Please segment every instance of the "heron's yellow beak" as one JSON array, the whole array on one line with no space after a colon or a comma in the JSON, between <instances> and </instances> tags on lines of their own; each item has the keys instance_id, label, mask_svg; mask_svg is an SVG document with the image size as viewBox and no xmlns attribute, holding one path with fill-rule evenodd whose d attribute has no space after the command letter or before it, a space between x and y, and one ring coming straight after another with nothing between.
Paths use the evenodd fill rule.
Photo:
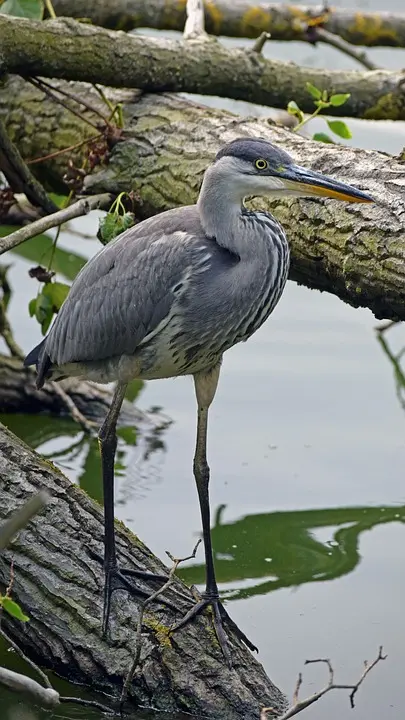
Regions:
<instances>
[{"instance_id":1,"label":"heron's yellow beak","mask_svg":"<svg viewBox=\"0 0 405 720\"><path fill-rule=\"evenodd\" d=\"M350 202L369 203L375 202L373 198L360 190L349 185L335 180L322 174L301 167L296 165L291 165L285 167L280 170L280 177L283 179L286 189L303 196L320 196L332 198L337 200Z\"/></svg>"}]
</instances>

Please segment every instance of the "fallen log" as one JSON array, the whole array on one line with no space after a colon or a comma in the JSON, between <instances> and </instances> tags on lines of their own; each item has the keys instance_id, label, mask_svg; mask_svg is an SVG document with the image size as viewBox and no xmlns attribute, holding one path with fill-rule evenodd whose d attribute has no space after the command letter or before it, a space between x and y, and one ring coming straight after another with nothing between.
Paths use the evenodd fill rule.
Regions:
<instances>
[{"instance_id":1,"label":"fallen log","mask_svg":"<svg viewBox=\"0 0 405 720\"><path fill-rule=\"evenodd\" d=\"M53 383L47 383L39 391L35 385L36 373L33 368L24 368L21 359L0 354L0 413L25 413L32 414L45 413L65 417L70 415L69 409L60 394L56 391ZM112 398L112 392L109 388L75 378L67 378L57 383L72 400L79 411L86 419L95 423L101 424L109 408ZM147 425L150 421L147 415L136 408L131 402L124 400L122 411L120 415L120 423L124 425Z\"/></svg>"},{"instance_id":2,"label":"fallen log","mask_svg":"<svg viewBox=\"0 0 405 720\"><path fill-rule=\"evenodd\" d=\"M85 188L87 194L135 190L135 210L140 219L176 206L195 202L204 170L222 144L242 135L261 136L285 148L298 163L343 179L368 191L376 198L376 205L353 205L318 199L289 199L255 200L253 206L270 209L285 226L292 250L292 264L290 278L309 287L333 293L351 305L369 307L377 318L405 319L405 196L404 192L405 166L401 161L382 153L308 141L265 120L238 117L226 112L200 106L171 95L142 95L129 91L110 91L113 101L122 101L125 121L124 140L113 149L108 165L86 179ZM52 103L34 88L16 77L0 86L0 111L11 137L27 161L82 141L94 133L93 129L59 105ZM83 146L68 154L63 154L32 166L42 180L54 187L62 187L69 157L80 167L86 150ZM94 90L85 85L62 85L80 94L100 109L102 105ZM86 109L83 117L92 117Z\"/></svg>"},{"instance_id":3,"label":"fallen log","mask_svg":"<svg viewBox=\"0 0 405 720\"><path fill-rule=\"evenodd\" d=\"M205 26L208 33L214 35L247 38L255 38L263 32L270 32L273 40L286 41L308 41L304 19L314 14L322 15L325 19L323 26L326 30L339 36L351 44L365 46L382 46L405 47L405 17L404 13L386 12L367 12L359 8L351 9L333 7L326 13L323 5L310 6L268 2L253 3L249 0L205 0ZM101 3L97 0L52 0L56 15L91 19L93 24L113 29L128 30L145 27L161 30L183 30L186 14L186 0L105 0Z\"/></svg>"},{"instance_id":4,"label":"fallen log","mask_svg":"<svg viewBox=\"0 0 405 720\"><path fill-rule=\"evenodd\" d=\"M265 58L255 50L228 48L214 38L209 38L180 41L115 32L65 18L43 22L0 15L0 74L13 73L24 77L39 76L97 83L118 87L138 88L150 92L185 92L226 97L284 109L290 100L295 100L304 112L314 112L313 98L305 87L308 82L329 93L347 93L351 95L344 105L328 108L328 114L369 119L405 120L405 76L402 70L355 71L316 69Z\"/></svg>"},{"instance_id":5,"label":"fallen log","mask_svg":"<svg viewBox=\"0 0 405 720\"><path fill-rule=\"evenodd\" d=\"M111 629L113 641L106 642L101 636L103 572L101 566L89 555L89 550L101 552L103 537L103 517L101 508L76 486L71 484L54 466L44 461L4 427L0 425L0 522L7 518L38 490L44 490L51 496L48 505L18 536L7 551L0 555L0 587L2 592L9 582L11 557L14 563L13 597L31 619L28 623L20 623L3 612L2 620L6 632L35 661L67 679L116 696L133 661L136 628L140 604L123 591L114 597ZM230 672L225 664L208 616L203 617L171 636L168 629L184 612L192 598L190 590L177 578L165 596L179 612L160 604L150 605L144 619L140 662L130 687L129 701L135 706L140 704L171 712L187 711L198 716L236 720L257 720L262 705L270 705L279 713L285 706L285 698L267 677L262 667L246 648L230 634L234 669ZM117 521L116 531L119 559L127 566L161 573L167 570L136 536ZM143 589L151 593L157 588L143 585Z\"/></svg>"}]
</instances>

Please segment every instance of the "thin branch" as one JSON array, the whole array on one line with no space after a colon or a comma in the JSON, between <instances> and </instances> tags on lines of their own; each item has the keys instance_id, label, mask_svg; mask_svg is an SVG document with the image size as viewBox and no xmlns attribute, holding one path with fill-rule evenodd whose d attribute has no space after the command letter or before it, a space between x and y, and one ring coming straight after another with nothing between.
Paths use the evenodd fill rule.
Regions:
<instances>
[{"instance_id":1,"label":"thin branch","mask_svg":"<svg viewBox=\"0 0 405 720\"><path fill-rule=\"evenodd\" d=\"M344 40L338 35L336 35L324 29L324 28L317 27L312 30L313 35L315 35L315 39L318 39L324 43L334 47L358 62L369 70L376 70L381 68L371 61L365 51L358 51L349 43Z\"/></svg>"},{"instance_id":2,"label":"thin branch","mask_svg":"<svg viewBox=\"0 0 405 720\"><path fill-rule=\"evenodd\" d=\"M99 108L94 107L82 97L79 96L74 93L62 88L59 86L54 86L49 83L42 78L34 78L34 80L42 86L46 86L51 92L56 92L72 100L78 104L83 106L93 113L99 116L102 121L107 125L110 125L109 120L97 109ZM111 108L107 105L108 108L111 112Z\"/></svg>"},{"instance_id":3,"label":"thin branch","mask_svg":"<svg viewBox=\"0 0 405 720\"><path fill-rule=\"evenodd\" d=\"M88 700L80 698L67 696L60 696L59 699L60 703L72 703L83 706L88 707L92 707L98 709L104 713L110 716L114 716L116 715L115 711L99 702L98 701Z\"/></svg>"},{"instance_id":4,"label":"thin branch","mask_svg":"<svg viewBox=\"0 0 405 720\"><path fill-rule=\"evenodd\" d=\"M68 103L64 102L61 98L57 97L42 81L36 78L32 77L24 78L40 91L47 95L55 102L59 104L77 117L83 122L85 122L92 127L97 131L100 129L97 125L84 116L78 111L71 107Z\"/></svg>"},{"instance_id":5,"label":"thin branch","mask_svg":"<svg viewBox=\"0 0 405 720\"><path fill-rule=\"evenodd\" d=\"M187 17L184 29L183 36L184 40L206 37L205 28L204 9L203 0L187 0L186 13Z\"/></svg>"},{"instance_id":6,"label":"thin branch","mask_svg":"<svg viewBox=\"0 0 405 720\"><path fill-rule=\"evenodd\" d=\"M385 660L388 655L383 655L383 647L380 645L377 657L372 663L364 662L364 669L362 674L356 684L334 684L334 671L330 660L322 658L311 660L306 660L304 664L323 663L327 665L329 675L329 679L327 685L319 691L308 697L300 701L298 696L302 681L301 673L299 674L293 697L293 702L289 709L281 715L277 715L276 709L270 707L262 708L260 716L260 720L266 720L270 713L277 716L277 720L288 720L319 700L319 699L332 690L343 690L341 689L351 690L349 698L351 708L354 708L354 698L360 686L368 674L381 660Z\"/></svg>"},{"instance_id":7,"label":"thin branch","mask_svg":"<svg viewBox=\"0 0 405 720\"><path fill-rule=\"evenodd\" d=\"M87 420L85 416L80 411L72 399L58 383L51 380L51 384L55 392L61 399L68 411L72 419L79 424L86 434L92 435L94 428L98 427L97 423Z\"/></svg>"},{"instance_id":8,"label":"thin branch","mask_svg":"<svg viewBox=\"0 0 405 720\"><path fill-rule=\"evenodd\" d=\"M27 525L34 516L39 513L42 509L49 501L49 496L45 491L41 491L32 497L18 510L7 520L0 526L0 551L6 548L16 534Z\"/></svg>"},{"instance_id":9,"label":"thin branch","mask_svg":"<svg viewBox=\"0 0 405 720\"><path fill-rule=\"evenodd\" d=\"M105 205L111 205L112 197L110 193L105 193L83 198L70 206L53 214L38 220L20 229L0 240L0 255L24 242L30 238L40 234L71 219L88 214L90 211Z\"/></svg>"},{"instance_id":10,"label":"thin branch","mask_svg":"<svg viewBox=\"0 0 405 720\"><path fill-rule=\"evenodd\" d=\"M8 636L1 627L0 632L1 636L13 649L39 676L42 680L45 687L52 690L52 686L47 676L37 664L25 655L18 645Z\"/></svg>"},{"instance_id":11,"label":"thin branch","mask_svg":"<svg viewBox=\"0 0 405 720\"><path fill-rule=\"evenodd\" d=\"M136 669L139 663L142 644L142 627L144 615L146 608L172 585L175 579L175 573L180 563L184 562L187 560L194 559L198 548L201 542L200 538L195 546L191 555L183 558L175 558L169 551L165 551L173 564L168 576L168 578L164 585L151 595L145 599L140 608L135 639L135 656L131 667L125 679L120 699L120 706L122 710L127 697L130 684L131 683Z\"/></svg>"},{"instance_id":12,"label":"thin branch","mask_svg":"<svg viewBox=\"0 0 405 720\"><path fill-rule=\"evenodd\" d=\"M255 41L252 48L250 50L259 54L261 54L264 46L267 41L271 39L271 33L267 32L262 32Z\"/></svg>"},{"instance_id":13,"label":"thin branch","mask_svg":"<svg viewBox=\"0 0 405 720\"><path fill-rule=\"evenodd\" d=\"M41 207L48 214L56 211L57 207L48 197L42 186L30 171L19 152L9 138L2 120L0 118L0 169L4 174L11 188L16 192L21 192L25 194L28 199L33 205Z\"/></svg>"},{"instance_id":14,"label":"thin branch","mask_svg":"<svg viewBox=\"0 0 405 720\"><path fill-rule=\"evenodd\" d=\"M68 147L53 152L41 157L26 161L28 166L37 163L46 161L54 158L71 151L77 149L86 144L99 139L103 137L103 133L99 133Z\"/></svg>"}]
</instances>

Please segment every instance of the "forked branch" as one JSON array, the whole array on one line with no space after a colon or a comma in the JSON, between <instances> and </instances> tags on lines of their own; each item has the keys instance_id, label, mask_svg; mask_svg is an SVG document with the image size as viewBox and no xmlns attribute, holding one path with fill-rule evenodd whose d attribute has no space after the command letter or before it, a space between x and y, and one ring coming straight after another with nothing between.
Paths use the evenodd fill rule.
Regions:
<instances>
[{"instance_id":1,"label":"forked branch","mask_svg":"<svg viewBox=\"0 0 405 720\"><path fill-rule=\"evenodd\" d=\"M260 716L260 720L267 720L271 717L277 717L277 720L288 720L319 700L319 699L332 690L350 690L349 700L351 709L355 706L354 698L360 686L369 673L381 660L385 660L387 656L383 654L383 647L380 645L377 657L370 663L364 660L364 669L358 681L354 684L338 684L334 682L334 669L329 659L321 658L305 661L305 665L317 663L323 663L327 665L329 677L328 682L321 690L302 700L299 700L299 693L302 682L302 674L299 673L293 696L292 705L282 715L278 715L274 708L268 707L263 708Z\"/></svg>"}]
</instances>

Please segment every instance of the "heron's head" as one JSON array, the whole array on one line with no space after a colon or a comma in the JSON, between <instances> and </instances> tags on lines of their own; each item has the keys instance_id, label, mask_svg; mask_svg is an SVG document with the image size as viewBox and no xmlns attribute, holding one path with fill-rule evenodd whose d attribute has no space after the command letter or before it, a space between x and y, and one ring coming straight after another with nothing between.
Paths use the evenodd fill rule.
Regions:
<instances>
[{"instance_id":1,"label":"heron's head","mask_svg":"<svg viewBox=\"0 0 405 720\"><path fill-rule=\"evenodd\" d=\"M295 164L292 159L287 153L264 140L252 138L241 138L233 141L225 146L218 152L214 164L216 172L221 174L222 178L234 187L236 195L242 197L250 195L301 196L322 196L350 202L374 202L373 198L356 188Z\"/></svg>"}]
</instances>

